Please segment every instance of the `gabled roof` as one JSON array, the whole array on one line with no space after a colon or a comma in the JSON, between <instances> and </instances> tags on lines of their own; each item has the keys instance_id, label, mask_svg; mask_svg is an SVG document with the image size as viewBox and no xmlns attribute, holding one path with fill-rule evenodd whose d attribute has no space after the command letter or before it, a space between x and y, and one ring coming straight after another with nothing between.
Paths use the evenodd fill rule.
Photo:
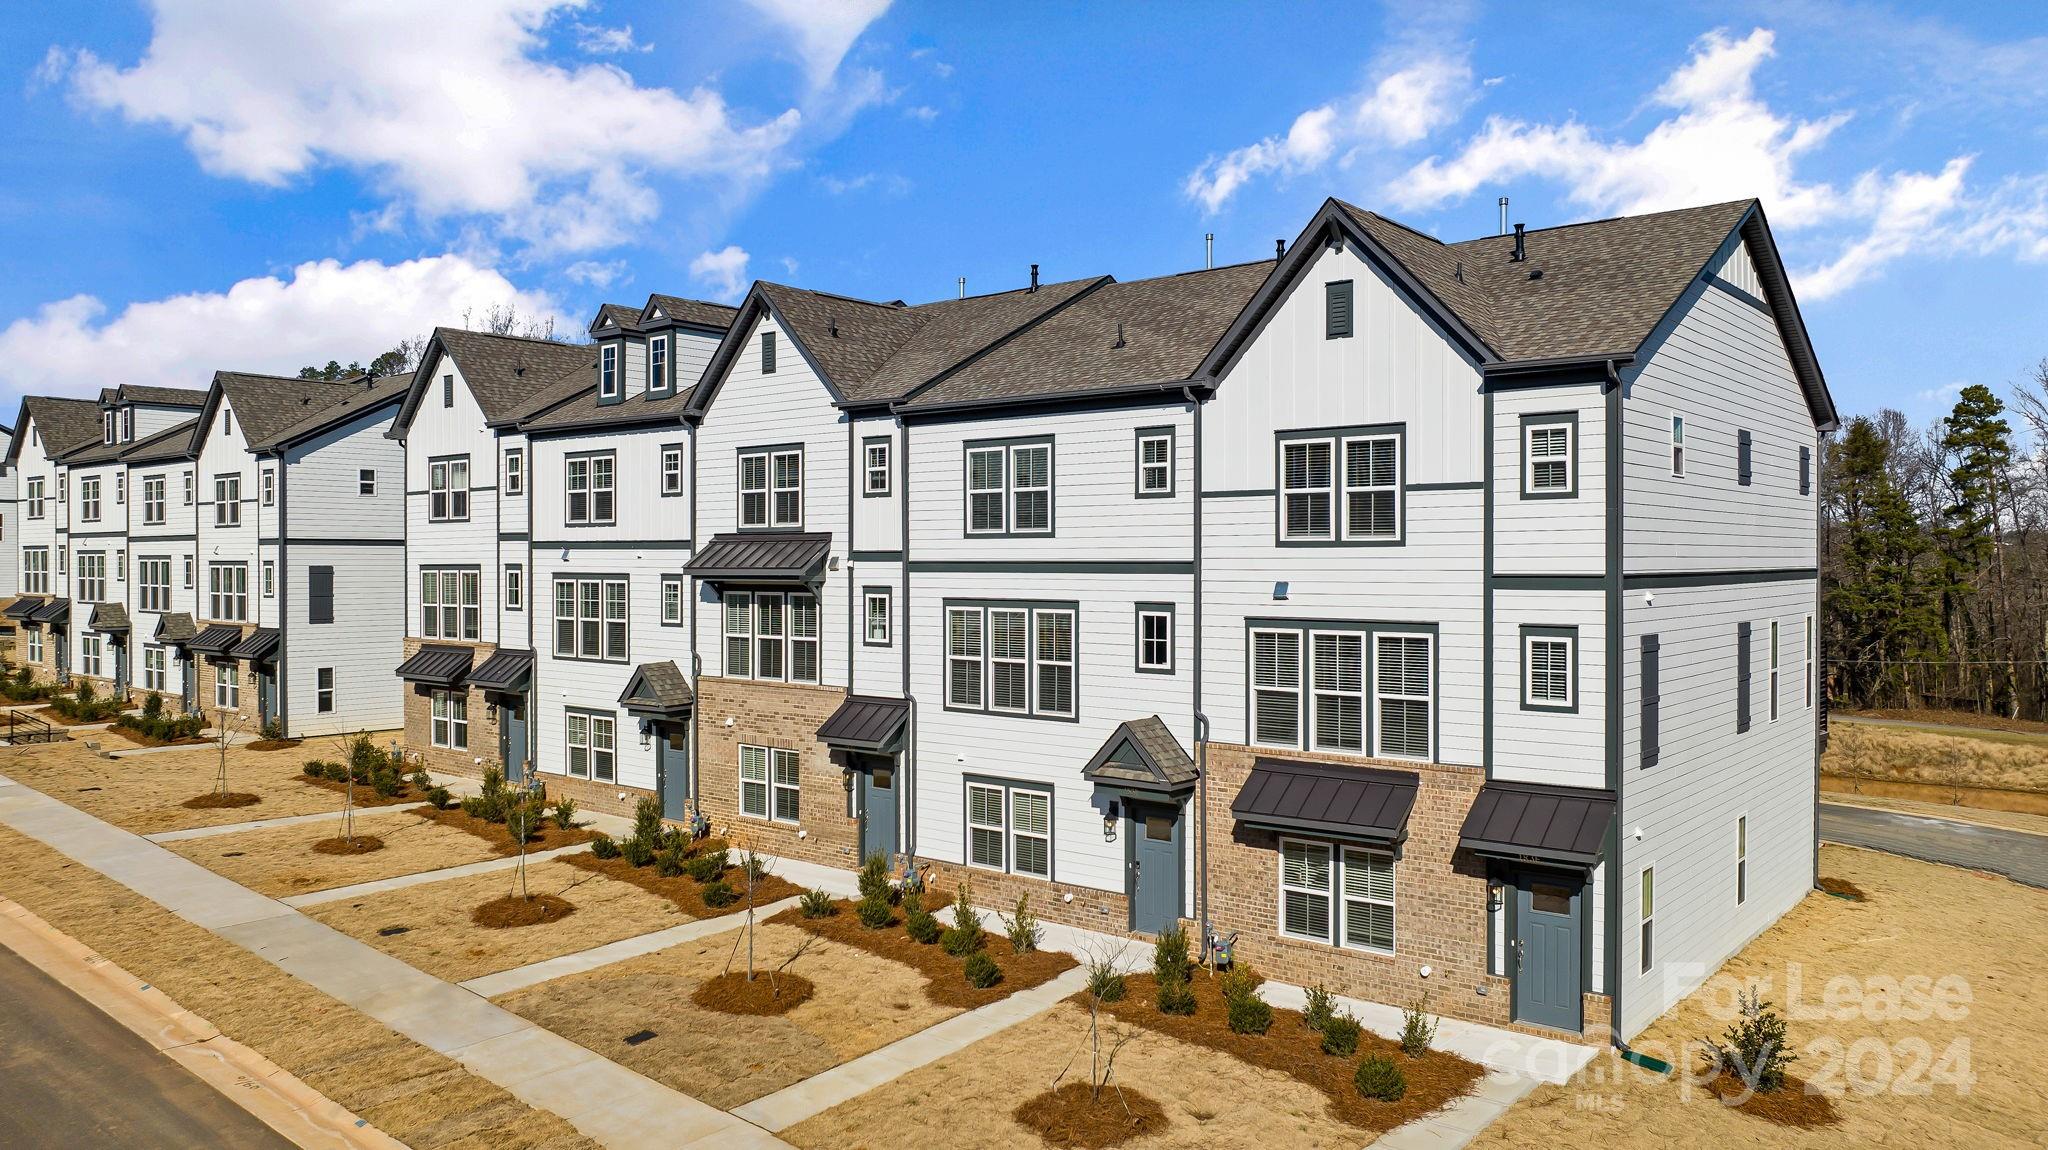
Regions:
<instances>
[{"instance_id":1,"label":"gabled roof","mask_svg":"<svg viewBox=\"0 0 2048 1150\"><path fill-rule=\"evenodd\" d=\"M1199 769L1160 718L1152 716L1121 723L1083 769L1083 778L1111 789L1158 794L1174 794L1191 788L1199 779Z\"/></svg>"},{"instance_id":2,"label":"gabled roof","mask_svg":"<svg viewBox=\"0 0 2048 1150\"><path fill-rule=\"evenodd\" d=\"M427 376L439 355L446 354L455 361L487 423L502 425L524 416L539 394L562 383L572 372L589 372L595 364L595 351L591 346L441 327L435 330L416 370L390 435L399 439L434 381Z\"/></svg>"},{"instance_id":3,"label":"gabled roof","mask_svg":"<svg viewBox=\"0 0 2048 1150\"><path fill-rule=\"evenodd\" d=\"M592 333L611 328L630 330L635 328L639 320L640 310L624 304L602 303L587 330Z\"/></svg>"},{"instance_id":4,"label":"gabled roof","mask_svg":"<svg viewBox=\"0 0 2048 1150\"><path fill-rule=\"evenodd\" d=\"M366 377L357 381L350 392L327 406L313 411L300 420L278 429L261 442L251 441L251 448L261 450L288 447L353 420L364 413L402 402L410 388L411 376L402 374L378 380Z\"/></svg>"},{"instance_id":5,"label":"gabled roof","mask_svg":"<svg viewBox=\"0 0 2048 1150\"><path fill-rule=\"evenodd\" d=\"M738 314L738 308L713 302L660 294L651 294L638 317L639 324L644 327L667 321L723 331L728 329Z\"/></svg>"},{"instance_id":6,"label":"gabled roof","mask_svg":"<svg viewBox=\"0 0 2048 1150\"><path fill-rule=\"evenodd\" d=\"M673 718L685 716L693 706L694 696L687 679L673 660L644 663L636 668L619 697L618 703L630 713L653 718Z\"/></svg>"},{"instance_id":7,"label":"gabled roof","mask_svg":"<svg viewBox=\"0 0 2048 1150\"><path fill-rule=\"evenodd\" d=\"M231 405L241 434L251 451L271 447L280 434L362 389L361 377L337 381L307 379L238 372L216 371L213 391L201 416L203 426L210 427L222 400Z\"/></svg>"},{"instance_id":8,"label":"gabled roof","mask_svg":"<svg viewBox=\"0 0 2048 1150\"><path fill-rule=\"evenodd\" d=\"M31 420L35 423L44 453L54 459L98 442L103 435L99 405L96 401L42 396L25 396L22 402L21 414L15 426L18 430ZM7 459L11 462L17 459L28 438L25 434L17 434L9 445Z\"/></svg>"},{"instance_id":9,"label":"gabled roof","mask_svg":"<svg viewBox=\"0 0 2048 1150\"><path fill-rule=\"evenodd\" d=\"M153 637L157 642L178 645L183 645L196 638L198 633L196 625L190 613L184 612L174 612L161 614Z\"/></svg>"},{"instance_id":10,"label":"gabled roof","mask_svg":"<svg viewBox=\"0 0 2048 1150\"><path fill-rule=\"evenodd\" d=\"M124 633L130 630L131 623L126 606L118 603L102 602L93 605L93 610L88 623L88 629L103 633Z\"/></svg>"},{"instance_id":11,"label":"gabled roof","mask_svg":"<svg viewBox=\"0 0 2048 1150\"><path fill-rule=\"evenodd\" d=\"M120 457L123 462L131 464L148 463L191 458L196 455L199 436L202 425L197 417L126 445Z\"/></svg>"},{"instance_id":12,"label":"gabled roof","mask_svg":"<svg viewBox=\"0 0 2048 1150\"><path fill-rule=\"evenodd\" d=\"M204 389L191 389L146 385L124 384L114 388L103 389L101 394L102 402L118 404L124 402L148 405L192 408L196 410L205 403L209 393Z\"/></svg>"}]
</instances>

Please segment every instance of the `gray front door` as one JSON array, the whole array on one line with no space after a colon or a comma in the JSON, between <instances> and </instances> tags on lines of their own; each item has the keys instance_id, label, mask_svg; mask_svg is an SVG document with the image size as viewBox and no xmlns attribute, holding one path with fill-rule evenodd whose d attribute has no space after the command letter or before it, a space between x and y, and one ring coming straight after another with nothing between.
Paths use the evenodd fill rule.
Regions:
<instances>
[{"instance_id":1,"label":"gray front door","mask_svg":"<svg viewBox=\"0 0 2048 1150\"><path fill-rule=\"evenodd\" d=\"M65 632L52 630L51 635L53 642L53 652L59 682L68 684L70 680L68 649L68 636Z\"/></svg>"},{"instance_id":2,"label":"gray front door","mask_svg":"<svg viewBox=\"0 0 2048 1150\"><path fill-rule=\"evenodd\" d=\"M877 853L893 858L898 849L898 810L895 762L893 758L876 758L868 761L864 769L857 771L860 794L861 856L863 860Z\"/></svg>"},{"instance_id":3,"label":"gray front door","mask_svg":"<svg viewBox=\"0 0 2048 1150\"><path fill-rule=\"evenodd\" d=\"M1580 903L1584 882L1574 876L1539 872L1518 874L1515 887L1514 974L1515 1019L1577 1033L1582 1027Z\"/></svg>"},{"instance_id":4,"label":"gray front door","mask_svg":"<svg viewBox=\"0 0 2048 1150\"><path fill-rule=\"evenodd\" d=\"M179 659L182 708L186 713L192 713L195 709L197 682L197 662L187 656Z\"/></svg>"},{"instance_id":5,"label":"gray front door","mask_svg":"<svg viewBox=\"0 0 2048 1150\"><path fill-rule=\"evenodd\" d=\"M1132 930L1155 934L1173 927L1182 911L1182 852L1180 808L1172 805L1134 802L1127 803L1130 845L1128 890Z\"/></svg>"},{"instance_id":6,"label":"gray front door","mask_svg":"<svg viewBox=\"0 0 2048 1150\"><path fill-rule=\"evenodd\" d=\"M276 678L274 669L259 669L257 673L258 685L259 726L268 726L275 714L276 701L275 694Z\"/></svg>"},{"instance_id":7,"label":"gray front door","mask_svg":"<svg viewBox=\"0 0 2048 1150\"><path fill-rule=\"evenodd\" d=\"M505 780L508 785L523 785L528 755L528 738L525 700L521 699L500 704L501 750Z\"/></svg>"},{"instance_id":8,"label":"gray front door","mask_svg":"<svg viewBox=\"0 0 2048 1150\"><path fill-rule=\"evenodd\" d=\"M689 816L689 755L688 728L684 723L657 725L655 745L656 752L657 788L662 804L663 817L669 821L686 822Z\"/></svg>"},{"instance_id":9,"label":"gray front door","mask_svg":"<svg viewBox=\"0 0 2048 1150\"><path fill-rule=\"evenodd\" d=\"M116 695L125 694L128 686L128 671L127 648L125 643L115 642L111 643L114 668L114 680Z\"/></svg>"}]
</instances>

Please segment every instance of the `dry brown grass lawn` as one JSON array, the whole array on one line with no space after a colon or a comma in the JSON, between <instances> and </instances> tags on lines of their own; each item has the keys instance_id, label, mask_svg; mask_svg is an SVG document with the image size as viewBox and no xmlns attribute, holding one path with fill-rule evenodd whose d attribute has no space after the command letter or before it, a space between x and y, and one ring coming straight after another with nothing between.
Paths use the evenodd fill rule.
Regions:
<instances>
[{"instance_id":1,"label":"dry brown grass lawn","mask_svg":"<svg viewBox=\"0 0 2048 1150\"><path fill-rule=\"evenodd\" d=\"M528 1107L502 1089L289 976L245 950L183 920L120 885L7 828L0 828L0 873L6 874L5 894L307 1082L312 1087L395 1138L421 1150L583 1150L594 1145L557 1116Z\"/></svg>"},{"instance_id":2,"label":"dry brown grass lawn","mask_svg":"<svg viewBox=\"0 0 2048 1150\"><path fill-rule=\"evenodd\" d=\"M232 791L258 794L261 803L238 809L197 810L181 807L185 801L213 789L219 759L216 747L200 746L162 751L119 760L101 759L81 741L13 747L0 759L0 773L111 823L140 834L332 811L338 814L342 800L335 794L303 782L302 761L326 752L311 741L299 753L250 751L244 747L229 748L229 786Z\"/></svg>"},{"instance_id":3,"label":"dry brown grass lawn","mask_svg":"<svg viewBox=\"0 0 2048 1150\"><path fill-rule=\"evenodd\" d=\"M1720 972L1732 979L1770 978L1765 997L1785 1010L1789 966L1799 964L1805 1002L1818 1005L1830 979L1850 975L1861 988L1865 979L1961 976L1972 993L1966 1016L1956 1020L1871 1017L1865 1010L1848 1019L1791 1020L1791 1041L1800 1058L1793 1072L1830 1087L1840 1124L1821 1130L1790 1130L1726 1108L1694 1086L1653 1076L1602 1055L1566 1087L1540 1087L1473 1143L1496 1148L1635 1146L1685 1148L1749 1145L1829 1150L1882 1146L2040 1147L2048 1109L2048 1075L2035 1053L2038 1036L2048 1029L2048 952L2048 893L1992 876L1832 845L1823 849L1822 873L1852 881L1868 895L1862 904L1814 894L1732 960ZM1674 1050L1679 1042L1720 1035L1727 1023L1710 1009L1713 984L1675 1008L1636 1040L1636 1048ZM1963 1053L1974 1082L1965 1089L1929 1079L1943 1053ZM1845 1065L1839 1055L1858 1050L1858 1061Z\"/></svg>"},{"instance_id":4,"label":"dry brown grass lawn","mask_svg":"<svg viewBox=\"0 0 2048 1150\"><path fill-rule=\"evenodd\" d=\"M478 862L496 857L489 844L475 836L411 817L405 810L363 811L356 816L357 836L373 835L382 840L385 848L368 854L342 856L314 853L314 843L338 835L341 818L167 843L166 847L258 893L279 897Z\"/></svg>"},{"instance_id":5,"label":"dry brown grass lawn","mask_svg":"<svg viewBox=\"0 0 2048 1150\"><path fill-rule=\"evenodd\" d=\"M2048 740L1993 731L1969 735L1957 735L1922 729L1844 722L1832 725L1828 749L1821 762L1824 774L1886 781L2048 792Z\"/></svg>"},{"instance_id":6,"label":"dry brown grass lawn","mask_svg":"<svg viewBox=\"0 0 2048 1150\"><path fill-rule=\"evenodd\" d=\"M1041 1140L1012 1120L1017 1105L1045 1090L1070 1055L1081 1054L1075 1065L1085 1082L1087 1013L1069 1002L1045 1014L989 1037L780 1133L796 1146L846 1150L908 1146L1041 1147ZM1372 1141L1372 1135L1335 1120L1322 1092L1281 1074L1141 1029L1116 1062L1116 1079L1160 1102L1168 1121L1164 1131L1130 1144L1148 1150L1271 1150L1275 1148L1354 1148Z\"/></svg>"},{"instance_id":7,"label":"dry brown grass lawn","mask_svg":"<svg viewBox=\"0 0 2048 1150\"><path fill-rule=\"evenodd\" d=\"M470 916L477 906L511 892L516 878L512 869L418 885L370 896L306 908L310 915L439 978L455 983L692 921L667 902L627 884L614 882L552 860L528 865L528 887L532 894L557 894L573 905L577 911L559 922L496 930L475 925ZM402 934L380 935L378 931L395 926L408 927Z\"/></svg>"},{"instance_id":8,"label":"dry brown grass lawn","mask_svg":"<svg viewBox=\"0 0 2048 1150\"><path fill-rule=\"evenodd\" d=\"M922 992L924 976L903 965L856 948L819 940L790 968L815 984L814 997L781 1016L743 1017L704 1010L689 1001L699 983L723 971L740 933L735 929L597 970L554 980L497 999L502 1006L642 1074L724 1109L743 1104L932 1025L960 1011L930 1003ZM808 935L788 926L762 924L756 938L757 970L781 963ZM645 1029L656 1031L656 1038L629 1047L622 1039Z\"/></svg>"}]
</instances>

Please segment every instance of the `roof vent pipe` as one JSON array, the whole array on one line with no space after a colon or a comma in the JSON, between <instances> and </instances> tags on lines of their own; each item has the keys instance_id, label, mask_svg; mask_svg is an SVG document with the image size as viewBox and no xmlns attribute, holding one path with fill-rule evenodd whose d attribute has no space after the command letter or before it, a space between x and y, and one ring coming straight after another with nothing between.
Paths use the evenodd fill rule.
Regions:
<instances>
[{"instance_id":1,"label":"roof vent pipe","mask_svg":"<svg viewBox=\"0 0 2048 1150\"><path fill-rule=\"evenodd\" d=\"M1036 292L1039 287L1039 265L1035 263L1030 265L1030 292Z\"/></svg>"},{"instance_id":2,"label":"roof vent pipe","mask_svg":"<svg viewBox=\"0 0 2048 1150\"><path fill-rule=\"evenodd\" d=\"M965 299L967 292L966 286L967 282L966 277L963 276L958 278L958 284L959 298Z\"/></svg>"},{"instance_id":3,"label":"roof vent pipe","mask_svg":"<svg viewBox=\"0 0 2048 1150\"><path fill-rule=\"evenodd\" d=\"M1283 257L1285 253L1285 243L1284 238L1276 238L1276 260Z\"/></svg>"},{"instance_id":4,"label":"roof vent pipe","mask_svg":"<svg viewBox=\"0 0 2048 1150\"><path fill-rule=\"evenodd\" d=\"M1514 243L1512 257L1512 262L1522 262L1526 259L1525 240L1525 225L1517 222L1514 226Z\"/></svg>"},{"instance_id":5,"label":"roof vent pipe","mask_svg":"<svg viewBox=\"0 0 2048 1150\"><path fill-rule=\"evenodd\" d=\"M1205 233L1205 268L1213 268L1214 241L1215 237L1213 232Z\"/></svg>"},{"instance_id":6,"label":"roof vent pipe","mask_svg":"<svg viewBox=\"0 0 2048 1150\"><path fill-rule=\"evenodd\" d=\"M1509 206L1509 197L1503 196L1498 198L1499 216L1499 234L1504 235L1508 232Z\"/></svg>"}]
</instances>

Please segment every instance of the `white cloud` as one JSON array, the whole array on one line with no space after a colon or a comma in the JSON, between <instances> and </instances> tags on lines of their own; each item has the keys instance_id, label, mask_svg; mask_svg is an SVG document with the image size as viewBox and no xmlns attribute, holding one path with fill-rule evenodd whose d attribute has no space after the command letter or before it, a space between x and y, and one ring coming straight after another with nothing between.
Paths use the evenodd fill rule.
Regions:
<instances>
[{"instance_id":1,"label":"white cloud","mask_svg":"<svg viewBox=\"0 0 2048 1150\"><path fill-rule=\"evenodd\" d=\"M564 268L562 274L572 281L602 290L616 283L627 282L631 280L626 259L609 261L584 260L573 263Z\"/></svg>"},{"instance_id":2,"label":"white cloud","mask_svg":"<svg viewBox=\"0 0 2048 1150\"><path fill-rule=\"evenodd\" d=\"M837 196L872 189L887 197L897 197L908 193L912 187L911 180L899 174L889 173L867 172L848 177L822 174L818 177L819 184L828 194Z\"/></svg>"},{"instance_id":3,"label":"white cloud","mask_svg":"<svg viewBox=\"0 0 2048 1150\"><path fill-rule=\"evenodd\" d=\"M577 35L579 49L590 54L646 53L653 51L653 44L642 44L635 39L631 25L614 27L576 23L573 28Z\"/></svg>"},{"instance_id":4,"label":"white cloud","mask_svg":"<svg viewBox=\"0 0 2048 1150\"><path fill-rule=\"evenodd\" d=\"M581 10L587 0L479 0L466 4L423 5L404 0L367 0L346 4L247 5L236 0L156 0L151 42L138 62L124 67L84 49L69 57L70 91L81 104L178 131L207 172L270 186L283 186L330 165L353 169L424 217L480 217L541 252L582 250L620 242L652 220L661 208L649 181L656 176L711 181L717 191L751 187L780 165L805 118L796 108L751 123L734 117L717 90L643 87L626 71L609 63L556 64L542 58L547 23L560 12ZM826 77L865 24L847 5L832 7L830 44L804 40L814 82Z\"/></svg>"},{"instance_id":5,"label":"white cloud","mask_svg":"<svg viewBox=\"0 0 2048 1150\"><path fill-rule=\"evenodd\" d=\"M889 8L890 0L837 0L822 4L812 0L749 0L750 4L794 38L807 75L814 88L824 88L834 79L845 56L862 33Z\"/></svg>"},{"instance_id":6,"label":"white cloud","mask_svg":"<svg viewBox=\"0 0 2048 1150\"><path fill-rule=\"evenodd\" d=\"M905 116L927 123L934 121L940 114L938 109L929 105L915 105L905 109Z\"/></svg>"},{"instance_id":7,"label":"white cloud","mask_svg":"<svg viewBox=\"0 0 2048 1150\"><path fill-rule=\"evenodd\" d=\"M110 364L121 382L198 388L206 386L215 370L230 369L292 374L304 364L371 359L399 342L472 311L508 304L533 317L560 316L554 300L545 294L520 290L501 274L458 255L440 255L388 265L371 259L347 265L332 259L300 264L287 275L248 278L221 292L202 292L131 304L112 316L103 301L85 294L50 303L0 329L0 387L18 393L89 396L110 382Z\"/></svg>"},{"instance_id":8,"label":"white cloud","mask_svg":"<svg viewBox=\"0 0 2048 1150\"><path fill-rule=\"evenodd\" d=\"M1454 120L1472 98L1473 74L1465 57L1426 51L1409 57L1362 90L1299 114L1284 135L1271 136L1218 157L1211 157L1186 178L1183 191L1213 214L1248 182L1263 175L1295 176L1319 169L1341 154L1372 147L1397 148L1413 144Z\"/></svg>"},{"instance_id":9,"label":"white cloud","mask_svg":"<svg viewBox=\"0 0 2048 1150\"><path fill-rule=\"evenodd\" d=\"M750 282L748 274L749 253L737 245L729 245L719 251L703 251L690 262L689 271L693 279L715 290L721 299L735 300L744 292Z\"/></svg>"},{"instance_id":10,"label":"white cloud","mask_svg":"<svg viewBox=\"0 0 2048 1150\"><path fill-rule=\"evenodd\" d=\"M1974 158L1958 155L1936 171L1865 172L1846 187L1801 176L1800 169L1851 117L1844 112L1806 120L1776 111L1756 92L1753 77L1774 54L1774 34L1761 27L1738 39L1719 29L1697 40L1689 59L1656 89L1651 101L1671 112L1636 140L1609 140L1577 120L1545 123L1494 116L1453 155L1426 159L1387 183L1381 193L1399 208L1432 208L1521 177L1561 183L1566 200L1605 214L1629 214L1758 196L1781 234L1810 233L1831 255L1796 276L1796 288L1805 300L1827 299L1879 274L1888 263L1914 252L2007 252L2023 258L2048 259L2048 183L2041 177L2012 180L1988 192L1975 192L1965 182Z\"/></svg>"}]
</instances>

